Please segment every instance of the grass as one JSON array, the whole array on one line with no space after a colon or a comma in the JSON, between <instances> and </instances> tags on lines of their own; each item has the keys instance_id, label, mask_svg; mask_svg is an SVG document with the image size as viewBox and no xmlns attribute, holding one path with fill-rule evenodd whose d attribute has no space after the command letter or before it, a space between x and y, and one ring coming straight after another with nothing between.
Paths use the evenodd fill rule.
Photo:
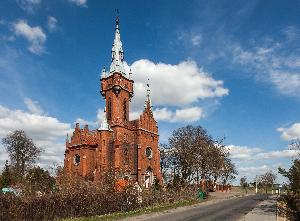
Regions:
<instances>
[{"instance_id":1,"label":"grass","mask_svg":"<svg viewBox=\"0 0 300 221\"><path fill-rule=\"evenodd\" d=\"M98 216L88 217L74 218L64 219L63 221L105 221L121 219L140 215L152 213L157 212L161 212L167 210L185 206L188 206L204 202L210 199L209 197L208 199L199 201L199 200L194 199L190 200L185 200L179 201L172 203L167 203L159 205L154 205L150 207L141 208L136 210L125 212L119 212L108 214Z\"/></svg>"}]
</instances>

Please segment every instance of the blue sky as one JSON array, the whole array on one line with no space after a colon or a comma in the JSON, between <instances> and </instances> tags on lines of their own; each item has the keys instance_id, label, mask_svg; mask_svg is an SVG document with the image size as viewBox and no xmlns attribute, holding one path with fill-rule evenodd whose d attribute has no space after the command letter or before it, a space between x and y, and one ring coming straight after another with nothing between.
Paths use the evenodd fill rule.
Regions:
<instances>
[{"instance_id":1,"label":"blue sky","mask_svg":"<svg viewBox=\"0 0 300 221\"><path fill-rule=\"evenodd\" d=\"M100 73L103 66L109 67L114 30L115 9L119 8L121 24L121 38L127 64L132 68L135 82L135 95L132 105L131 119L137 117L143 107L146 87L146 78L150 79L152 101L154 113L159 124L160 142L166 142L172 131L178 127L190 124L203 126L216 138L226 137L225 141L240 172L240 176L247 175L249 179L270 169L276 172L278 166L288 167L296 153L288 149L289 142L300 137L300 1L187 1L112 1L77 0L2 0L0 6L0 89L2 93L0 100L0 138L13 129L22 128L41 146L46 149L39 163L44 166L62 162L65 136L73 130L74 122L89 123L91 128L96 128L101 119L104 103L99 93L99 85ZM0 152L0 162L2 166L7 156L2 148Z\"/></svg>"}]
</instances>

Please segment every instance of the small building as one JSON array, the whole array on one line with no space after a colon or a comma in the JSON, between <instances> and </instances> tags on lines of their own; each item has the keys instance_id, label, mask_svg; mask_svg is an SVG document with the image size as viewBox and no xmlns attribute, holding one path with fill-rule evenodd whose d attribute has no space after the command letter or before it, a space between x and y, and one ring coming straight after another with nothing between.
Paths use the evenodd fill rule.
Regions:
<instances>
[{"instance_id":1,"label":"small building","mask_svg":"<svg viewBox=\"0 0 300 221\"><path fill-rule=\"evenodd\" d=\"M135 181L147 188L151 186L155 180L162 181L160 167L160 152L158 144L159 136L157 123L153 116L150 95L149 82L146 95L143 113L135 120L129 120L130 105L132 97L134 96L134 82L131 78L132 73L125 73L124 60L124 53L120 36L119 19L116 19L115 34L111 53L111 63L109 71L103 69L100 84L101 95L105 99L106 109L101 125L97 130L90 130L87 124L82 129L77 122L71 139L67 138L64 163L64 169L67 174L72 175L77 175L92 180L101 180L108 171L113 170L120 179L126 177L135 182Z\"/></svg>"}]
</instances>

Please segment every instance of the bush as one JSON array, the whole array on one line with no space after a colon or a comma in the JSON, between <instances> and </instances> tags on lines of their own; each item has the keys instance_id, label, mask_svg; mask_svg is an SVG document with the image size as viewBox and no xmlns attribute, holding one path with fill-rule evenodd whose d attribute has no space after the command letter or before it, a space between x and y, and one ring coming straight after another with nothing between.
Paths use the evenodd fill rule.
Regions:
<instances>
[{"instance_id":1,"label":"bush","mask_svg":"<svg viewBox=\"0 0 300 221\"><path fill-rule=\"evenodd\" d=\"M195 199L197 195L197 190L193 187L182 187L181 190L169 188L163 190L162 188L158 189L153 188L142 192L142 203L138 204L137 201L136 191L130 186L125 190L121 192L116 191L115 188L108 188L104 183L88 182L80 180L63 181L63 185L60 185L57 191L52 193L46 194L39 196L35 196L31 194L24 194L20 196L9 195L5 194L0 196L0 220L10 221L11 220L52 220L70 217L83 217L99 215L121 211L130 211L141 207L152 206L156 204L166 203L170 203L181 200Z\"/></svg>"}]
</instances>

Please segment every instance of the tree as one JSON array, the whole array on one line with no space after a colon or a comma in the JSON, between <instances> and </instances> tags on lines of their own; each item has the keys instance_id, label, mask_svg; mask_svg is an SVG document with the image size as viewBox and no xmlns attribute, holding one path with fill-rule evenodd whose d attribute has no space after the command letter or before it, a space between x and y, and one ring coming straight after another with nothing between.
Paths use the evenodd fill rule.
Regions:
<instances>
[{"instance_id":1,"label":"tree","mask_svg":"<svg viewBox=\"0 0 300 221\"><path fill-rule=\"evenodd\" d=\"M28 168L32 167L36 161L38 157L42 151L42 149L36 146L32 140L28 137L27 136L23 130L17 130L9 134L4 138L3 137L2 142L6 149L9 155L11 165L13 168L16 174L16 176L20 178L24 176L25 173Z\"/></svg>"},{"instance_id":2,"label":"tree","mask_svg":"<svg viewBox=\"0 0 300 221\"><path fill-rule=\"evenodd\" d=\"M290 145L290 147L291 149L300 150L300 139L297 139L293 141Z\"/></svg>"},{"instance_id":3,"label":"tree","mask_svg":"<svg viewBox=\"0 0 300 221\"><path fill-rule=\"evenodd\" d=\"M199 184L200 179L211 184L216 182L220 178L222 177L222 182L226 182L233 178L236 171L233 164L229 159L229 152L222 143L224 140L215 140L209 135L205 129L200 126L193 126L190 125L176 129L172 134L172 135L169 139L168 149L168 155L167 159L169 170L173 172L173 178L176 179L176 183L190 183L195 181Z\"/></svg>"},{"instance_id":4,"label":"tree","mask_svg":"<svg viewBox=\"0 0 300 221\"><path fill-rule=\"evenodd\" d=\"M186 182L189 177L192 173L193 168L195 160L195 153L196 137L196 133L195 128L191 126L187 126L187 127L180 128L174 131L173 130L172 136L169 140L169 145L172 150L172 161L174 172L177 168L180 172L180 174L183 181Z\"/></svg>"},{"instance_id":5,"label":"tree","mask_svg":"<svg viewBox=\"0 0 300 221\"><path fill-rule=\"evenodd\" d=\"M268 189L268 188L273 186L273 183L274 185L276 179L276 175L271 171L269 171L259 177L259 181L258 181L263 188L265 188L266 194Z\"/></svg>"},{"instance_id":6,"label":"tree","mask_svg":"<svg viewBox=\"0 0 300 221\"><path fill-rule=\"evenodd\" d=\"M13 180L13 176L10 168L8 164L8 163L7 159L6 161L3 172L1 176L0 183L0 188L7 187L8 187L12 184Z\"/></svg>"},{"instance_id":7,"label":"tree","mask_svg":"<svg viewBox=\"0 0 300 221\"><path fill-rule=\"evenodd\" d=\"M232 162L230 158L225 158L221 170L221 174L222 182L224 185L229 182L235 179L237 177L234 175L238 175L238 173L236 169L234 164Z\"/></svg>"},{"instance_id":8,"label":"tree","mask_svg":"<svg viewBox=\"0 0 300 221\"><path fill-rule=\"evenodd\" d=\"M34 193L38 191L42 192L43 193L48 193L52 191L55 184L55 178L50 175L50 173L42 168L38 167L34 167L30 169L29 169L25 177L26 180L29 185L29 191Z\"/></svg>"},{"instance_id":9,"label":"tree","mask_svg":"<svg viewBox=\"0 0 300 221\"><path fill-rule=\"evenodd\" d=\"M248 187L247 179L244 175L240 180L240 185L244 190L245 188L246 194L247 192L247 185Z\"/></svg>"},{"instance_id":10,"label":"tree","mask_svg":"<svg viewBox=\"0 0 300 221\"><path fill-rule=\"evenodd\" d=\"M289 170L290 171L286 171L286 170L279 167L278 170L278 172L289 179L291 190L295 192L296 193L300 193L300 160L298 159L297 159L293 161L293 164Z\"/></svg>"}]
</instances>

